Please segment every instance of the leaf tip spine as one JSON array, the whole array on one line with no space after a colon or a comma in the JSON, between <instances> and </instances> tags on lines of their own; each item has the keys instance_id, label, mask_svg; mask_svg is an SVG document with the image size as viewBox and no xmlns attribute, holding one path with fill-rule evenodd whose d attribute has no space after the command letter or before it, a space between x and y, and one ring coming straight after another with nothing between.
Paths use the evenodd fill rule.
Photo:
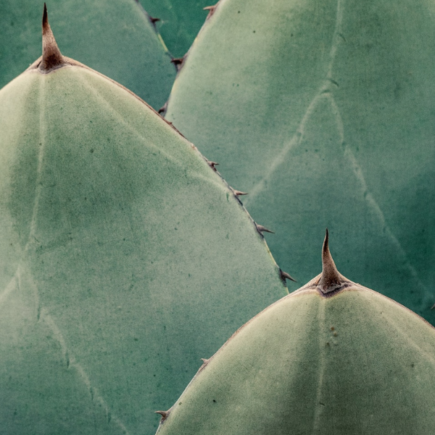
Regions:
<instances>
[{"instance_id":1,"label":"leaf tip spine","mask_svg":"<svg viewBox=\"0 0 435 435\"><path fill-rule=\"evenodd\" d=\"M49 23L48 19L48 15L46 3L44 3L43 15L42 20L42 60L39 66L39 69L44 72L50 72L51 70L59 68L64 65L64 60L62 55L58 47Z\"/></svg>"},{"instance_id":2,"label":"leaf tip spine","mask_svg":"<svg viewBox=\"0 0 435 435\"><path fill-rule=\"evenodd\" d=\"M330 252L329 245L329 232L326 228L325 237L322 249L322 272L320 280L318 284L318 288L323 294L327 294L339 289L340 289L345 281L337 269L334 261Z\"/></svg>"}]
</instances>

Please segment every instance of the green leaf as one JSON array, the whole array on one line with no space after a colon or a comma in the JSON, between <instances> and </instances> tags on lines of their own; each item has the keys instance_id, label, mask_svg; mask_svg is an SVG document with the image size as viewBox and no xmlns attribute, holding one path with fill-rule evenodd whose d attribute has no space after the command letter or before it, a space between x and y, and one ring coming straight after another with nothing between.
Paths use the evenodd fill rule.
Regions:
<instances>
[{"instance_id":1,"label":"green leaf","mask_svg":"<svg viewBox=\"0 0 435 435\"><path fill-rule=\"evenodd\" d=\"M167 118L209 158L219 162L222 174L234 187L249 193L244 203L255 219L277 233L266 238L278 263L289 269L298 281L307 281L318 264L318 256L311 248L326 226L330 229L341 249L338 258L345 274L399 301L435 323L435 313L429 309L435 303L434 280L435 255L433 223L435 216L434 163L435 99L434 71L435 11L432 1L399 0L392 5L379 0L277 1L273 2L228 0L221 2L197 38L176 81L170 98Z\"/></svg>"},{"instance_id":2,"label":"green leaf","mask_svg":"<svg viewBox=\"0 0 435 435\"><path fill-rule=\"evenodd\" d=\"M106 0L87 1L83 0L52 0L48 5L51 19L60 49L64 54L86 64L120 83L134 92L157 109L165 103L175 76L175 69L164 46L143 9L133 0L119 0L115 2ZM2 29L0 40L0 89L19 74L40 55L41 45L40 39L42 3L26 0L7 0L0 3L0 25Z\"/></svg>"},{"instance_id":3,"label":"green leaf","mask_svg":"<svg viewBox=\"0 0 435 435\"><path fill-rule=\"evenodd\" d=\"M203 9L213 5L213 1L201 0L185 0L181 1L173 0L140 0L140 2L153 18L160 18L156 25L160 32L166 45L174 57L179 58L183 57L187 52L205 21L209 13Z\"/></svg>"},{"instance_id":4,"label":"green leaf","mask_svg":"<svg viewBox=\"0 0 435 435\"><path fill-rule=\"evenodd\" d=\"M348 280L339 274L339 281L332 290L321 285L332 272L324 265L324 272L298 291L270 306L241 328L201 369L171 409L159 428L158 435L217 435L228 433L233 435L300 434L342 435L357 434L383 435L389 433L404 435L413 434L432 435L435 422L434 404L435 398L435 383L433 375L435 367L435 330L421 318L388 298Z\"/></svg>"},{"instance_id":5,"label":"green leaf","mask_svg":"<svg viewBox=\"0 0 435 435\"><path fill-rule=\"evenodd\" d=\"M0 427L7 434L153 434L159 418L153 412L173 402L193 375L201 357L210 357L233 331L265 306L287 293L278 269L261 234L230 188L191 144L136 96L110 80L68 58L59 58L54 70L40 70L45 57L0 91L0 376Z\"/></svg>"}]
</instances>

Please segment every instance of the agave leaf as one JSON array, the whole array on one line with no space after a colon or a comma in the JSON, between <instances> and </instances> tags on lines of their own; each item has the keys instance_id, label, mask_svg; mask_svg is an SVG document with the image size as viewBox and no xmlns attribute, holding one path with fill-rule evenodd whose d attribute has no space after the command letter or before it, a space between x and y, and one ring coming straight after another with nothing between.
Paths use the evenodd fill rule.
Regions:
<instances>
[{"instance_id":1,"label":"agave leaf","mask_svg":"<svg viewBox=\"0 0 435 435\"><path fill-rule=\"evenodd\" d=\"M203 9L214 5L213 1L201 0L185 0L181 1L173 0L140 0L140 2L153 18L158 18L156 25L160 32L165 43L169 50L175 58L180 58L186 54L203 24L207 16L212 16L211 9L205 10Z\"/></svg>"},{"instance_id":2,"label":"agave leaf","mask_svg":"<svg viewBox=\"0 0 435 435\"><path fill-rule=\"evenodd\" d=\"M235 435L297 434L346 435L350 434L379 435L390 433L404 435L413 434L432 435L435 422L435 383L433 375L435 367L435 329L409 310L382 295L350 281L337 272L326 245L324 269L322 274L297 291L269 307L245 325L204 365L162 422L158 435L216 435L224 433Z\"/></svg>"},{"instance_id":3,"label":"agave leaf","mask_svg":"<svg viewBox=\"0 0 435 435\"><path fill-rule=\"evenodd\" d=\"M166 50L147 15L134 0L119 0L115 1L101 0L90 1L80 0L53 0L48 4L51 8L51 15L58 43L63 52L110 77L130 89L157 109L165 103L175 76L175 69ZM28 0L5 0L0 3L0 25L2 29L0 40L0 89L19 74L40 55L41 46L39 26L41 3Z\"/></svg>"},{"instance_id":4,"label":"agave leaf","mask_svg":"<svg viewBox=\"0 0 435 435\"><path fill-rule=\"evenodd\" d=\"M338 256L344 273L393 298L434 322L435 314L429 310L435 301L434 280L434 188L435 87L434 78L435 5L427 0L400 0L391 5L379 0L361 2L340 0L276 1L269 3L261 1L222 0L196 40L174 85L169 102L167 117L211 159L218 161L224 178L248 194L244 203L254 218L278 234L267 239L279 264L290 266L299 280L307 281L317 258L310 248L326 226L331 229L342 249Z\"/></svg>"},{"instance_id":5,"label":"agave leaf","mask_svg":"<svg viewBox=\"0 0 435 435\"><path fill-rule=\"evenodd\" d=\"M287 292L262 236L234 193L195 148L139 98L111 80L60 54L45 20L44 31L44 57L0 91L0 297L0 401L0 427L7 434L153 434L159 418L153 413L161 403L172 403L196 370L197 361L214 353L229 334L259 310Z\"/></svg>"}]
</instances>

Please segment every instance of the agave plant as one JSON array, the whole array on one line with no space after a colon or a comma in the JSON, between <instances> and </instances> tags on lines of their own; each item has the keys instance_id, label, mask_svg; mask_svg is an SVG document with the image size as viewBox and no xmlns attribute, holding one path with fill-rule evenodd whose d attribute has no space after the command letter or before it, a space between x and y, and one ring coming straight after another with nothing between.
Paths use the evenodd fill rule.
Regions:
<instances>
[{"instance_id":1,"label":"agave plant","mask_svg":"<svg viewBox=\"0 0 435 435\"><path fill-rule=\"evenodd\" d=\"M215 435L226 433L234 435L299 434L345 435L432 434L435 423L435 331L431 325L409 310L380 294L347 279L338 272L330 254L327 233L322 252L323 272L300 289L270 306L237 331L211 359L206 361L179 399L168 412L163 412L158 435Z\"/></svg>"},{"instance_id":2,"label":"agave plant","mask_svg":"<svg viewBox=\"0 0 435 435\"><path fill-rule=\"evenodd\" d=\"M205 158L167 122L136 96L115 82L60 53L44 12L43 26L43 56L0 91L0 281L0 404L0 428L6 434L152 434L158 423L157 404L174 400L194 373L199 358L216 351L230 333L264 307L286 294L285 275L276 265L261 234L263 227L255 224L240 203L239 192L229 187Z\"/></svg>"},{"instance_id":3,"label":"agave plant","mask_svg":"<svg viewBox=\"0 0 435 435\"><path fill-rule=\"evenodd\" d=\"M69 55L115 80L134 92L155 108L160 108L167 99L175 74L175 69L164 45L151 19L135 0L94 0L90 2L85 0L51 0L52 16L57 31L59 44ZM24 70L36 58L40 55L40 32L39 21L41 4L32 0L1 0L0 5L0 25L2 29L0 37L0 89Z\"/></svg>"},{"instance_id":4,"label":"agave plant","mask_svg":"<svg viewBox=\"0 0 435 435\"><path fill-rule=\"evenodd\" d=\"M338 256L344 273L396 299L434 323L435 313L429 310L435 301L434 283L435 237L433 230L435 192L433 188L434 168L435 85L433 80L435 27L433 3L427 0L398 0L392 5L379 0L358 1L280 0L269 2L258 0L221 0L192 46L173 87L166 117L208 157L218 162L225 178L248 194L245 204L252 216L280 235L267 238L277 261L297 272L299 279L308 280L317 260L310 249L327 225L342 248Z\"/></svg>"}]
</instances>

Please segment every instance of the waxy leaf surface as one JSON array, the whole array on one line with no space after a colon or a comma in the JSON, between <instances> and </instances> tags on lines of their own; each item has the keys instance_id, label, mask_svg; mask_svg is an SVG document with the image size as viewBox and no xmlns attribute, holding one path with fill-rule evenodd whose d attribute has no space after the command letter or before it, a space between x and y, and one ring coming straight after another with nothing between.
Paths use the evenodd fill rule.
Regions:
<instances>
[{"instance_id":1,"label":"waxy leaf surface","mask_svg":"<svg viewBox=\"0 0 435 435\"><path fill-rule=\"evenodd\" d=\"M338 256L344 274L377 289L434 322L435 312L429 310L435 302L435 188L435 80L435 5L429 0L399 0L393 4L380 0L272 1L222 0L194 43L174 85L169 102L167 118L210 159L219 162L221 174L236 188L249 193L244 202L253 217L277 234L266 236L273 254L300 282L308 281L318 257L312 248L327 226L342 248Z\"/></svg>"},{"instance_id":2,"label":"waxy leaf surface","mask_svg":"<svg viewBox=\"0 0 435 435\"><path fill-rule=\"evenodd\" d=\"M40 73L38 63L0 91L0 340L0 428L7 435L45 434L153 434L160 418L153 412L173 402L196 371L199 358L211 356L234 330L260 310L286 293L277 267L255 225L230 188L191 144L135 95L92 70L67 59L65 65L48 73Z\"/></svg>"},{"instance_id":3,"label":"waxy leaf surface","mask_svg":"<svg viewBox=\"0 0 435 435\"><path fill-rule=\"evenodd\" d=\"M186 54L206 19L209 13L203 9L214 4L206 0L140 0L140 2L150 15L154 18L158 18L159 20L156 25L168 49L174 57L180 58Z\"/></svg>"},{"instance_id":4,"label":"waxy leaf surface","mask_svg":"<svg viewBox=\"0 0 435 435\"><path fill-rule=\"evenodd\" d=\"M240 329L202 368L170 410L169 415L161 424L158 435L219 435L225 433L236 435L282 435L305 434L338 435L432 434L435 421L435 331L432 326L404 307L371 290L351 282L335 296L323 297L315 286L318 278L302 289L282 299L265 310Z\"/></svg>"}]
</instances>

